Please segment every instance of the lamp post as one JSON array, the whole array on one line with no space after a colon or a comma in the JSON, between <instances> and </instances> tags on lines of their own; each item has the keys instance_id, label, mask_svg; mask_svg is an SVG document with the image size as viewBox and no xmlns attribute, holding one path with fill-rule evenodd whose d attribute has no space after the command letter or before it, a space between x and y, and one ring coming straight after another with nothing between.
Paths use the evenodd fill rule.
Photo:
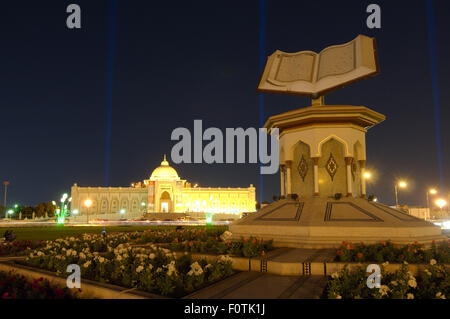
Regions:
<instances>
[{"instance_id":1,"label":"lamp post","mask_svg":"<svg viewBox=\"0 0 450 319\"><path fill-rule=\"evenodd\" d=\"M7 206L7 187L10 183L9 181L5 181L3 182L4 188L4 203L5 215L5 219L9 218L8 217L7 208L6 204Z\"/></svg>"},{"instance_id":2,"label":"lamp post","mask_svg":"<svg viewBox=\"0 0 450 319\"><path fill-rule=\"evenodd\" d=\"M90 199L86 199L84 202L84 204L87 208L86 214L87 218L87 223L89 223L89 209L92 204L92 200Z\"/></svg>"},{"instance_id":3,"label":"lamp post","mask_svg":"<svg viewBox=\"0 0 450 319\"><path fill-rule=\"evenodd\" d=\"M371 172L367 171L366 170L362 176L363 182L362 180L361 187L361 195L363 196L367 196L367 185L366 181L370 180L372 176Z\"/></svg>"},{"instance_id":4,"label":"lamp post","mask_svg":"<svg viewBox=\"0 0 450 319\"><path fill-rule=\"evenodd\" d=\"M396 208L400 207L399 206L398 195L398 188L405 188L407 187L407 183L404 181L399 181L399 182L395 184L394 188L395 192L395 198Z\"/></svg>"},{"instance_id":5,"label":"lamp post","mask_svg":"<svg viewBox=\"0 0 450 319\"><path fill-rule=\"evenodd\" d=\"M427 204L428 217L427 219L427 214L425 214L425 220L430 219L431 217L431 211L429 199L429 194L434 195L438 194L437 193L437 190L434 188L427 190L426 196Z\"/></svg>"}]
</instances>

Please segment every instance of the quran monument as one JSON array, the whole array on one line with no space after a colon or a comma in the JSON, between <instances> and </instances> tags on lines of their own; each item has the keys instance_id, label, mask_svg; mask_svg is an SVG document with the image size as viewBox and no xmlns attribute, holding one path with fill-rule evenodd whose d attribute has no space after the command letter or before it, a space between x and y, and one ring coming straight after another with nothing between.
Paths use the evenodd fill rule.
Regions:
<instances>
[{"instance_id":1,"label":"quran monument","mask_svg":"<svg viewBox=\"0 0 450 319\"><path fill-rule=\"evenodd\" d=\"M351 42L326 48L318 54L308 51L285 53L278 50L268 58L258 89L260 91L300 95L312 98L312 105L269 117L264 126L269 132L275 128L279 128L279 145L281 188L281 199L242 219L233 222L230 229L235 239L252 236L267 240L273 239L276 246L323 248L339 246L345 239L355 242L372 243L387 240L400 244L416 242L427 244L434 240L443 239L440 228L430 223L383 204L372 201L367 198L364 174L366 159L366 147L365 136L368 130L385 120L385 116L364 106L340 105L324 105L324 94L379 73L378 60L375 39L360 35Z\"/></svg>"}]
</instances>

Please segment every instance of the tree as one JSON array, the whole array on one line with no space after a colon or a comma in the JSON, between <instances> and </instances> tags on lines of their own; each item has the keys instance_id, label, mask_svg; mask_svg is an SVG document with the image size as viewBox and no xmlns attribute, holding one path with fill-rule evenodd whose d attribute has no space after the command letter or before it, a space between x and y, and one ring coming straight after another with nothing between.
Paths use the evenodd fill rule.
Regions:
<instances>
[{"instance_id":1,"label":"tree","mask_svg":"<svg viewBox=\"0 0 450 319\"><path fill-rule=\"evenodd\" d=\"M47 209L46 203L40 203L34 208L37 217L44 217Z\"/></svg>"},{"instance_id":2,"label":"tree","mask_svg":"<svg viewBox=\"0 0 450 319\"><path fill-rule=\"evenodd\" d=\"M48 217L52 217L55 216L55 210L56 210L54 205L53 205L51 201L45 203L46 209L46 210Z\"/></svg>"}]
</instances>

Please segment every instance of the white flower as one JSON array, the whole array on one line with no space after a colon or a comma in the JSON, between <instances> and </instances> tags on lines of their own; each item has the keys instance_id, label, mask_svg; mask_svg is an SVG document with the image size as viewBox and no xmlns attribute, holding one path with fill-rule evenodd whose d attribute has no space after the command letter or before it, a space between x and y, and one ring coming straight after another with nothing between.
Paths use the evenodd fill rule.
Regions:
<instances>
[{"instance_id":1,"label":"white flower","mask_svg":"<svg viewBox=\"0 0 450 319\"><path fill-rule=\"evenodd\" d=\"M225 263L232 262L232 258L231 258L227 255L221 255L219 258L219 262L221 263Z\"/></svg>"},{"instance_id":2,"label":"white flower","mask_svg":"<svg viewBox=\"0 0 450 319\"><path fill-rule=\"evenodd\" d=\"M445 295L440 292L438 292L437 294L436 292L436 297L442 299L446 299Z\"/></svg>"},{"instance_id":3,"label":"white flower","mask_svg":"<svg viewBox=\"0 0 450 319\"><path fill-rule=\"evenodd\" d=\"M393 286L397 286L398 285L397 281L391 281L391 283Z\"/></svg>"},{"instance_id":4,"label":"white flower","mask_svg":"<svg viewBox=\"0 0 450 319\"><path fill-rule=\"evenodd\" d=\"M387 294L390 290L390 288L386 285L381 285L379 289L379 291L381 295L382 296L387 295Z\"/></svg>"},{"instance_id":5,"label":"white flower","mask_svg":"<svg viewBox=\"0 0 450 319\"><path fill-rule=\"evenodd\" d=\"M430 261L430 265L434 265L438 262L434 259L431 259Z\"/></svg>"},{"instance_id":6,"label":"white flower","mask_svg":"<svg viewBox=\"0 0 450 319\"><path fill-rule=\"evenodd\" d=\"M406 261L402 262L406 265L408 265L408 262Z\"/></svg>"},{"instance_id":7,"label":"white flower","mask_svg":"<svg viewBox=\"0 0 450 319\"><path fill-rule=\"evenodd\" d=\"M91 262L92 261L87 261L87 262L83 264L84 269L85 268L88 268L90 266Z\"/></svg>"},{"instance_id":8,"label":"white flower","mask_svg":"<svg viewBox=\"0 0 450 319\"><path fill-rule=\"evenodd\" d=\"M203 270L201 266L197 263L199 262L195 262L191 264L190 268L191 268L189 272L188 273L189 276L193 275L198 276L202 274L203 274Z\"/></svg>"},{"instance_id":9,"label":"white flower","mask_svg":"<svg viewBox=\"0 0 450 319\"><path fill-rule=\"evenodd\" d=\"M382 262L382 266L387 267L385 266L389 265L389 262L387 261L383 263Z\"/></svg>"},{"instance_id":10,"label":"white flower","mask_svg":"<svg viewBox=\"0 0 450 319\"><path fill-rule=\"evenodd\" d=\"M414 299L414 295L412 293L408 293L407 295L407 299Z\"/></svg>"},{"instance_id":11,"label":"white flower","mask_svg":"<svg viewBox=\"0 0 450 319\"><path fill-rule=\"evenodd\" d=\"M149 256L150 259L153 259L157 256L153 253L151 253Z\"/></svg>"},{"instance_id":12,"label":"white flower","mask_svg":"<svg viewBox=\"0 0 450 319\"><path fill-rule=\"evenodd\" d=\"M331 276L334 280L335 279L339 278L339 274L337 272L333 272L335 273L331 274Z\"/></svg>"},{"instance_id":13,"label":"white flower","mask_svg":"<svg viewBox=\"0 0 450 319\"><path fill-rule=\"evenodd\" d=\"M225 231L220 237L222 241L227 242L231 240L232 234L230 231Z\"/></svg>"},{"instance_id":14,"label":"white flower","mask_svg":"<svg viewBox=\"0 0 450 319\"><path fill-rule=\"evenodd\" d=\"M408 285L413 288L416 288L417 287L417 283L415 279L411 279L408 281Z\"/></svg>"},{"instance_id":15,"label":"white flower","mask_svg":"<svg viewBox=\"0 0 450 319\"><path fill-rule=\"evenodd\" d=\"M430 271L427 269L425 269L424 272L429 276L431 276L432 275Z\"/></svg>"},{"instance_id":16,"label":"white flower","mask_svg":"<svg viewBox=\"0 0 450 319\"><path fill-rule=\"evenodd\" d=\"M136 268L136 272L139 273L145 268L141 265L140 266Z\"/></svg>"}]
</instances>

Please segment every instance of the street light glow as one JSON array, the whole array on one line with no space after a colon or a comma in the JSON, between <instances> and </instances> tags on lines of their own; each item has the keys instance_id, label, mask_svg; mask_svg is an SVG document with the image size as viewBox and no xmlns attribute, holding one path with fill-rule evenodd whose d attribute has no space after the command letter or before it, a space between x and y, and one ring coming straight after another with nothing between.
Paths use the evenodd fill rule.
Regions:
<instances>
[{"instance_id":1,"label":"street light glow","mask_svg":"<svg viewBox=\"0 0 450 319\"><path fill-rule=\"evenodd\" d=\"M125 214L125 209L121 209L120 212L120 214Z\"/></svg>"},{"instance_id":2,"label":"street light glow","mask_svg":"<svg viewBox=\"0 0 450 319\"><path fill-rule=\"evenodd\" d=\"M439 200L438 198L435 202L437 206L441 209L445 206L447 205L447 201L441 198Z\"/></svg>"},{"instance_id":3,"label":"street light glow","mask_svg":"<svg viewBox=\"0 0 450 319\"><path fill-rule=\"evenodd\" d=\"M429 190L429 193L433 195L437 194L437 190L433 188Z\"/></svg>"},{"instance_id":4,"label":"street light glow","mask_svg":"<svg viewBox=\"0 0 450 319\"><path fill-rule=\"evenodd\" d=\"M84 201L84 205L89 208L92 204L92 200L91 199L87 199Z\"/></svg>"},{"instance_id":5,"label":"street light glow","mask_svg":"<svg viewBox=\"0 0 450 319\"><path fill-rule=\"evenodd\" d=\"M11 215L15 212L11 209L9 211L8 209L8 214Z\"/></svg>"},{"instance_id":6,"label":"street light glow","mask_svg":"<svg viewBox=\"0 0 450 319\"><path fill-rule=\"evenodd\" d=\"M76 215L77 215L79 211L77 210L79 209L75 209L75 211L74 209L72 213Z\"/></svg>"},{"instance_id":7,"label":"street light glow","mask_svg":"<svg viewBox=\"0 0 450 319\"><path fill-rule=\"evenodd\" d=\"M371 174L370 172L365 172L363 176L365 179L370 179L372 175Z\"/></svg>"},{"instance_id":8,"label":"street light glow","mask_svg":"<svg viewBox=\"0 0 450 319\"><path fill-rule=\"evenodd\" d=\"M407 183L404 181L400 181L398 184L399 187L402 188L406 188L407 187Z\"/></svg>"}]
</instances>

